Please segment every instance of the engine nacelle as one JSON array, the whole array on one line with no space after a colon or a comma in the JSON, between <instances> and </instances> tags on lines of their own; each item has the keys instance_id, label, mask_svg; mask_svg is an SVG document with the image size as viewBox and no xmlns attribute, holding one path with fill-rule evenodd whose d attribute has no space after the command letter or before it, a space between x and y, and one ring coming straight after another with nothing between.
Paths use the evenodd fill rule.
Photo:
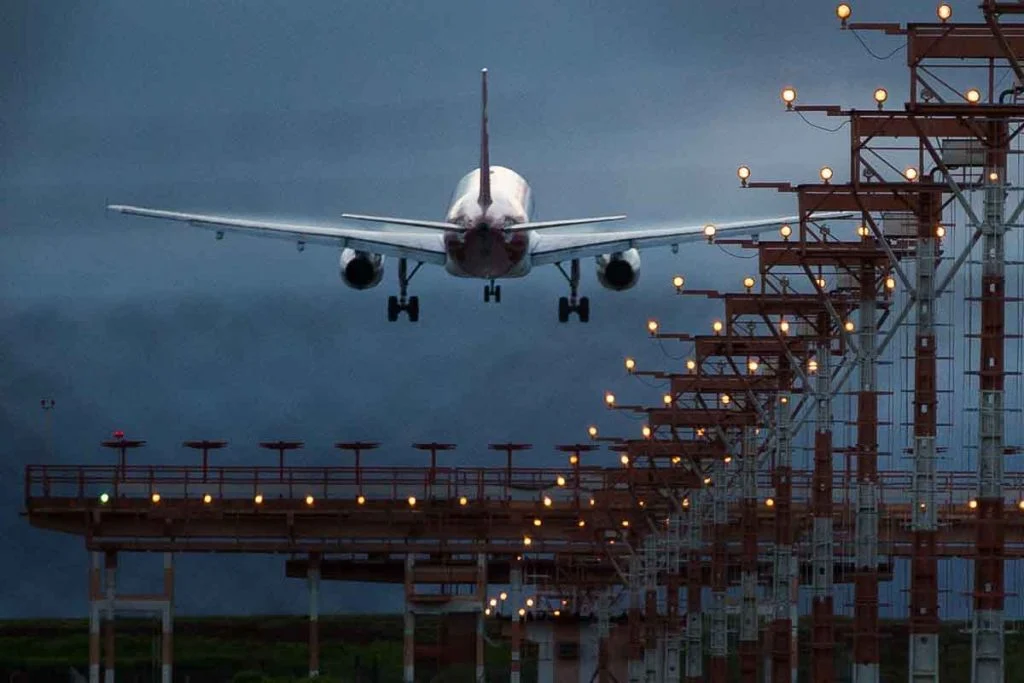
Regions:
<instances>
[{"instance_id":1,"label":"engine nacelle","mask_svg":"<svg viewBox=\"0 0 1024 683\"><path fill-rule=\"evenodd\" d=\"M348 286L358 290L362 290L374 287L380 283L383 275L384 256L368 252L359 251L349 248L344 248L341 253L339 263L341 280Z\"/></svg>"},{"instance_id":2,"label":"engine nacelle","mask_svg":"<svg viewBox=\"0 0 1024 683\"><path fill-rule=\"evenodd\" d=\"M637 249L632 248L625 251L601 255L596 258L597 270L597 278L601 285L608 289L619 291L627 290L635 285L639 278L641 262L640 255Z\"/></svg>"}]
</instances>

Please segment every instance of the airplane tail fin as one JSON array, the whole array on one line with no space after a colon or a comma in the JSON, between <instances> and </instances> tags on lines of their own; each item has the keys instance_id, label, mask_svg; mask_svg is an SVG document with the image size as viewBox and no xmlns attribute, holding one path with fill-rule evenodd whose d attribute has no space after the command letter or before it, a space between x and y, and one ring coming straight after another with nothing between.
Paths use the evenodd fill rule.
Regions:
<instances>
[{"instance_id":1,"label":"airplane tail fin","mask_svg":"<svg viewBox=\"0 0 1024 683\"><path fill-rule=\"evenodd\" d=\"M480 161L480 175L478 203L484 210L492 204L491 194L488 125L487 104L488 99L487 88L487 69L483 68L481 73L482 77L482 107Z\"/></svg>"}]
</instances>

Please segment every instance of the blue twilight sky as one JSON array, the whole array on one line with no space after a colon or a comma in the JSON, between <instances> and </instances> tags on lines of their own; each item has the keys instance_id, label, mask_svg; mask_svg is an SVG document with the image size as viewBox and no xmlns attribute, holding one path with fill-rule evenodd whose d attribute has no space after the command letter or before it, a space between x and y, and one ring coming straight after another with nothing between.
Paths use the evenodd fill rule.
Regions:
<instances>
[{"instance_id":1,"label":"blue twilight sky","mask_svg":"<svg viewBox=\"0 0 1024 683\"><path fill-rule=\"evenodd\" d=\"M634 433L637 423L602 413L601 393L611 387L625 399L652 401L659 393L623 379L620 359L632 353L647 367L667 367L669 360L643 334L648 315L680 330L706 330L716 308L672 296L668 279L679 271L697 288L735 287L752 266L711 245L645 254L641 283L624 294L601 290L587 262L583 290L592 299L592 323L557 325L556 300L567 288L553 267L504 285L501 305L484 305L479 282L449 279L438 269L424 269L411 288L421 298L422 322L387 324L384 299L396 289L392 268L378 290L346 290L337 277L337 252L313 246L301 254L286 243L237 236L216 243L207 231L105 214L106 202L323 220L347 211L439 219L454 183L477 163L479 68L490 68L492 159L528 177L544 219L626 212L635 224L724 220L795 212L791 197L737 188L735 167L747 162L758 178L812 180L823 163L846 169L847 135L816 130L781 110L778 88L795 83L803 99L868 108L873 88L883 84L901 102L907 79L901 55L878 61L837 25L831 2L723 0L711 3L448 0L444 2L122 2L7 2L0 24L0 298L0 428L6 448L0 471L0 534L7 540L0 616L84 615L86 557L79 539L31 530L19 515L24 464L48 460L39 398L55 397L55 462L108 463L97 443L117 427L148 441L147 458L168 463L192 458L179 447L185 438L228 438L224 463L272 463L254 444L264 438L304 438L306 463L336 462L329 445L340 438L384 440L380 463L415 463L411 441L437 439L461 444L447 462L478 464L496 461L485 444L508 439L534 442L533 463L555 462L551 444L582 439L586 425L598 420L605 432ZM282 558L182 558L177 603L185 613L294 611L305 603L301 584L284 580ZM331 586L324 593L327 612L394 608L396 593ZM934 2L856 2L859 19L931 21ZM128 560L122 579L128 589L156 580L157 558ZM864 38L881 55L899 44L872 33ZM971 3L953 3L956 12L975 12Z\"/></svg>"}]
</instances>

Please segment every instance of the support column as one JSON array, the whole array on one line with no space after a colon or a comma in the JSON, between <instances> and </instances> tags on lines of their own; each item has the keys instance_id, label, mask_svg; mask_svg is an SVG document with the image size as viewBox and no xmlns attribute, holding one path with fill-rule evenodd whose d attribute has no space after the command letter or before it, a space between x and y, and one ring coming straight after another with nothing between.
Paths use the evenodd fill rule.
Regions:
<instances>
[{"instance_id":1,"label":"support column","mask_svg":"<svg viewBox=\"0 0 1024 683\"><path fill-rule=\"evenodd\" d=\"M522 640L521 617L519 613L520 607L523 603L522 592L522 568L517 566L512 568L510 573L512 614L512 632L510 674L510 683L520 683L521 665L520 649Z\"/></svg>"},{"instance_id":2,"label":"support column","mask_svg":"<svg viewBox=\"0 0 1024 683\"><path fill-rule=\"evenodd\" d=\"M709 672L711 683L726 683L728 674L727 647L727 619L726 612L727 568L726 545L727 523L726 473L723 456L718 456L712 464L712 483L711 487L713 532L711 566L711 619Z\"/></svg>"},{"instance_id":3,"label":"support column","mask_svg":"<svg viewBox=\"0 0 1024 683\"><path fill-rule=\"evenodd\" d=\"M644 548L643 569L645 592L644 619L644 645L643 658L646 683L662 683L659 668L659 647L658 630L659 626L657 596L658 561L657 536L650 533L644 540Z\"/></svg>"},{"instance_id":4,"label":"support column","mask_svg":"<svg viewBox=\"0 0 1024 683\"><path fill-rule=\"evenodd\" d=\"M610 612L610 589L604 589L599 592L597 610L598 648L597 677L598 683L610 683L613 679L609 666L609 660Z\"/></svg>"},{"instance_id":5,"label":"support column","mask_svg":"<svg viewBox=\"0 0 1024 683\"><path fill-rule=\"evenodd\" d=\"M678 550L674 553L670 550L670 558L674 557L670 562L670 573L667 578L666 617L666 633L664 641L664 661L665 683L680 683L680 675L681 647L679 615L679 585ZM681 522L680 516L675 512L670 519L670 543L675 544L679 541L678 533Z\"/></svg>"},{"instance_id":6,"label":"support column","mask_svg":"<svg viewBox=\"0 0 1024 683\"><path fill-rule=\"evenodd\" d=\"M92 552L90 556L91 563L89 575L89 683L100 683L100 665L101 655L100 626L101 622L100 603L103 594L102 579L102 553Z\"/></svg>"},{"instance_id":7,"label":"support column","mask_svg":"<svg viewBox=\"0 0 1024 683\"><path fill-rule=\"evenodd\" d=\"M115 613L114 609L116 594L116 576L117 556L115 551L106 551L105 556L105 583L106 621L104 626L105 636L105 656L104 683L114 683L115 679Z\"/></svg>"},{"instance_id":8,"label":"support column","mask_svg":"<svg viewBox=\"0 0 1024 683\"><path fill-rule=\"evenodd\" d=\"M549 621L532 622L528 630L534 635L534 639L537 645L537 683L556 683L555 670L554 643L554 624Z\"/></svg>"},{"instance_id":9,"label":"support column","mask_svg":"<svg viewBox=\"0 0 1024 683\"><path fill-rule=\"evenodd\" d=\"M479 606L476 625L475 662L475 682L480 683L484 682L485 670L485 650L484 646L485 624L485 616L484 612L486 608L488 579L487 566L487 554L478 552L477 559L477 583L476 587Z\"/></svg>"},{"instance_id":10,"label":"support column","mask_svg":"<svg viewBox=\"0 0 1024 683\"><path fill-rule=\"evenodd\" d=\"M318 625L319 589L321 574L320 557L319 553L310 553L307 574L309 601L309 678L319 677L319 632Z\"/></svg>"},{"instance_id":11,"label":"support column","mask_svg":"<svg viewBox=\"0 0 1024 683\"><path fill-rule=\"evenodd\" d=\"M918 215L918 226L916 278L914 385L912 511L911 525L913 536L909 614L908 659L910 683L939 683L939 667L938 563L936 554L937 532L936 477L937 392L936 339L934 326L936 253L935 229L938 222L938 208L927 201Z\"/></svg>"},{"instance_id":12,"label":"support column","mask_svg":"<svg viewBox=\"0 0 1024 683\"><path fill-rule=\"evenodd\" d=\"M685 677L687 683L703 682L702 619L701 594L702 590L702 531L701 490L692 491L687 518L687 604L686 627Z\"/></svg>"},{"instance_id":13,"label":"support column","mask_svg":"<svg viewBox=\"0 0 1024 683\"><path fill-rule=\"evenodd\" d=\"M989 166L985 174L982 268L979 392L979 433L976 556L974 566L974 602L972 652L972 682L977 683L1004 682L1004 509L1002 485L1005 430L1004 420L1005 272L1004 215L1006 159L1007 142L1003 129L1006 124L992 123L989 132Z\"/></svg>"},{"instance_id":14,"label":"support column","mask_svg":"<svg viewBox=\"0 0 1024 683\"><path fill-rule=\"evenodd\" d=\"M758 549L757 488L756 484L757 456L756 433L754 428L745 426L743 434L741 473L742 516L741 520L742 534L741 578L742 595L739 636L740 683L758 683L757 675L759 622L757 597L758 581L757 569Z\"/></svg>"},{"instance_id":15,"label":"support column","mask_svg":"<svg viewBox=\"0 0 1024 683\"><path fill-rule=\"evenodd\" d=\"M785 363L780 359L779 373L781 390L778 399L776 432L777 436L776 465L773 471L773 479L775 491L775 547L773 569L773 619L771 625L771 683L791 683L795 666L792 656L792 641L790 608L791 594L792 545L793 539L791 502L792 498L791 435L790 414L789 371Z\"/></svg>"},{"instance_id":16,"label":"support column","mask_svg":"<svg viewBox=\"0 0 1024 683\"><path fill-rule=\"evenodd\" d=\"M412 611L414 556L410 554L405 557L405 590L404 613L403 644L403 683L415 683L415 617Z\"/></svg>"},{"instance_id":17,"label":"support column","mask_svg":"<svg viewBox=\"0 0 1024 683\"><path fill-rule=\"evenodd\" d=\"M164 554L163 573L163 590L165 603L161 611L162 621L161 683L171 683L173 670L173 611L174 589L174 577L173 554L168 552Z\"/></svg>"},{"instance_id":18,"label":"support column","mask_svg":"<svg viewBox=\"0 0 1024 683\"><path fill-rule=\"evenodd\" d=\"M627 664L627 674L629 683L644 683L644 662L642 620L642 599L643 577L642 569L643 565L641 557L635 554L630 557L628 578L629 582L628 588L629 602L627 614L627 621L629 636Z\"/></svg>"},{"instance_id":19,"label":"support column","mask_svg":"<svg viewBox=\"0 0 1024 683\"><path fill-rule=\"evenodd\" d=\"M816 426L814 440L814 466L811 497L813 517L812 546L812 630L810 679L816 683L833 683L835 679L835 647L833 585L833 462L831 360L830 322L826 314L818 319L819 341L816 354L818 367L816 381Z\"/></svg>"},{"instance_id":20,"label":"support column","mask_svg":"<svg viewBox=\"0 0 1024 683\"><path fill-rule=\"evenodd\" d=\"M878 586L878 487L877 454L878 403L875 358L876 331L875 310L876 285L874 267L869 263L863 263L859 272L860 292L859 310L860 328L858 337L860 381L858 393L856 454L857 462L855 537L854 634L853 683L879 683Z\"/></svg>"}]
</instances>

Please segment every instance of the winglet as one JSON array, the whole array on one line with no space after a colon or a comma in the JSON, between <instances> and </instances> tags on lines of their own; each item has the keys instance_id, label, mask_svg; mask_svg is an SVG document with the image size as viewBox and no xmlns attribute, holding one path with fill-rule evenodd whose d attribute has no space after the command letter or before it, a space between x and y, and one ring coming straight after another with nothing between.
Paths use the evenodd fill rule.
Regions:
<instances>
[{"instance_id":1,"label":"winglet","mask_svg":"<svg viewBox=\"0 0 1024 683\"><path fill-rule=\"evenodd\" d=\"M485 211L492 203L490 180L489 146L487 104L488 99L487 90L487 68L481 70L482 82L482 112L481 125L480 174L478 203Z\"/></svg>"}]
</instances>

